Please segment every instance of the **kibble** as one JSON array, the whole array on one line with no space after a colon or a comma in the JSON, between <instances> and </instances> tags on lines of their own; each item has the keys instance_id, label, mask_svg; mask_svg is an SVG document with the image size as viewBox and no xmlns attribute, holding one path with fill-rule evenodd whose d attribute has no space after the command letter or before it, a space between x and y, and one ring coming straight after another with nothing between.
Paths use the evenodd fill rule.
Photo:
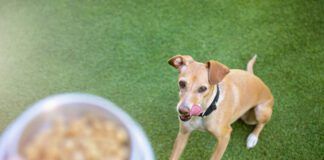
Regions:
<instances>
[{"instance_id":1,"label":"kibble","mask_svg":"<svg viewBox=\"0 0 324 160\"><path fill-rule=\"evenodd\" d=\"M58 118L52 122L52 126L40 132L23 148L22 152L26 160L66 160L66 159L73 160L106 160L110 159L119 160L128 160L130 153L129 136L125 128L112 120L100 119L92 116L88 116L67 122L62 118Z\"/></svg>"}]
</instances>

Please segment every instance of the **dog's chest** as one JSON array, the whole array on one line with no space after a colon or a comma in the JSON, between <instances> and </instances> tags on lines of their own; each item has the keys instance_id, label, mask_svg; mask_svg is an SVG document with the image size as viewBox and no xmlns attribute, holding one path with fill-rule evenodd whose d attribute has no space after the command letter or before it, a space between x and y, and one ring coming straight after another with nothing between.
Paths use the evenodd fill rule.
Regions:
<instances>
[{"instance_id":1,"label":"dog's chest","mask_svg":"<svg viewBox=\"0 0 324 160\"><path fill-rule=\"evenodd\" d=\"M187 129L192 130L198 130L205 131L205 126L203 118L199 117L195 117L190 120L186 122L184 122L184 125Z\"/></svg>"}]
</instances>

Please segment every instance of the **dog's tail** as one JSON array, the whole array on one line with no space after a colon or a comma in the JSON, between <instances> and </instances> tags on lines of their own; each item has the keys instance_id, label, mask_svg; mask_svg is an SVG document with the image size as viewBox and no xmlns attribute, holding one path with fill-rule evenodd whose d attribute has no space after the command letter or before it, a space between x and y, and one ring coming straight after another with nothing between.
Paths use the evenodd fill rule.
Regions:
<instances>
[{"instance_id":1,"label":"dog's tail","mask_svg":"<svg viewBox=\"0 0 324 160\"><path fill-rule=\"evenodd\" d=\"M257 56L258 55L254 55L252 59L248 62L247 67L247 71L253 74L254 74L253 70L253 66L256 60Z\"/></svg>"}]
</instances>

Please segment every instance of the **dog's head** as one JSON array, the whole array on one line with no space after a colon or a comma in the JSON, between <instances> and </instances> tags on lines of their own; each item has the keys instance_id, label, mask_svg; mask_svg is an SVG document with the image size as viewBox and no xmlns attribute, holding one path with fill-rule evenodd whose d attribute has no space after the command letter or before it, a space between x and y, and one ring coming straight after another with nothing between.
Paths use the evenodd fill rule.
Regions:
<instances>
[{"instance_id":1,"label":"dog's head","mask_svg":"<svg viewBox=\"0 0 324 160\"><path fill-rule=\"evenodd\" d=\"M193 116L197 116L207 109L207 98L211 96L215 88L215 85L222 81L222 80L229 72L229 68L226 66L216 61L211 60L206 63L202 63L194 61L192 57L187 55L176 55L168 60L168 63L179 71L179 75L178 82L180 91L179 92L180 99L178 104L177 109L180 115L180 119L184 121L189 120Z\"/></svg>"}]
</instances>

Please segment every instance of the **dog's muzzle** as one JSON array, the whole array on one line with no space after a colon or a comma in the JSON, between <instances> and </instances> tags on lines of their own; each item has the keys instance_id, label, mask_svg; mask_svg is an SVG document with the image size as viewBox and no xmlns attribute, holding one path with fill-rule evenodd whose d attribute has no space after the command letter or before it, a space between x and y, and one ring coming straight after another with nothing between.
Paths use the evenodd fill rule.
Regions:
<instances>
[{"instance_id":1,"label":"dog's muzzle","mask_svg":"<svg viewBox=\"0 0 324 160\"><path fill-rule=\"evenodd\" d=\"M202 113L202 109L201 107L197 105L193 105L190 110L188 107L179 107L179 110L178 110L180 114L179 116L180 120L185 121L186 121L190 120L192 116L198 116Z\"/></svg>"},{"instance_id":2,"label":"dog's muzzle","mask_svg":"<svg viewBox=\"0 0 324 160\"><path fill-rule=\"evenodd\" d=\"M187 121L191 119L190 113L190 109L187 107L181 107L183 106L179 107L178 112L179 112L179 116L180 120L185 121Z\"/></svg>"}]
</instances>

